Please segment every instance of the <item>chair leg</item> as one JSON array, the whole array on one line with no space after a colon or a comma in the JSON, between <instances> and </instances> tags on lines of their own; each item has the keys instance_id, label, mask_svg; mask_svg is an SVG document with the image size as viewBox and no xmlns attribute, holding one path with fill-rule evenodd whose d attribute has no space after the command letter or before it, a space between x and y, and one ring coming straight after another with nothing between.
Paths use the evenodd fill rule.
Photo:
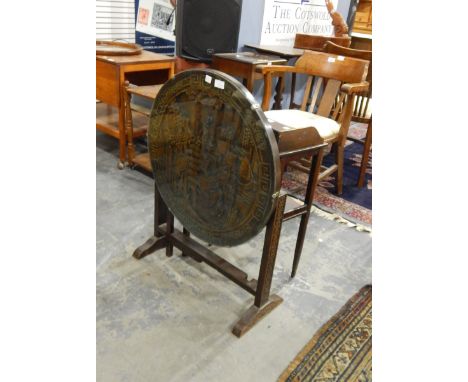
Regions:
<instances>
[{"instance_id":1,"label":"chair leg","mask_svg":"<svg viewBox=\"0 0 468 382\"><path fill-rule=\"evenodd\" d=\"M291 275L291 278L294 278L295 276L300 259L303 247L304 240L307 229L308 222L309 218L309 213L307 213L303 215L302 214L301 218L298 235L296 243Z\"/></svg>"},{"instance_id":2,"label":"chair leg","mask_svg":"<svg viewBox=\"0 0 468 382\"><path fill-rule=\"evenodd\" d=\"M313 155L310 166L307 188L305 195L304 202L307 207L306 212L301 217L296 244L291 274L291 278L295 277L295 276L302 252L304 240L306 233L315 190L317 186L323 157L323 147L318 152Z\"/></svg>"},{"instance_id":3,"label":"chair leg","mask_svg":"<svg viewBox=\"0 0 468 382\"><path fill-rule=\"evenodd\" d=\"M341 195L343 191L343 183L344 161L344 144L340 143L337 143L335 156L336 155L337 172L336 179L336 191L337 195Z\"/></svg>"},{"instance_id":4,"label":"chair leg","mask_svg":"<svg viewBox=\"0 0 468 382\"><path fill-rule=\"evenodd\" d=\"M358 187L361 188L364 186L365 179L365 175L368 163L370 151L370 149L372 141L372 121L371 119L368 125L368 126L364 144L364 148L362 156L362 160L360 170L358 181Z\"/></svg>"}]
</instances>

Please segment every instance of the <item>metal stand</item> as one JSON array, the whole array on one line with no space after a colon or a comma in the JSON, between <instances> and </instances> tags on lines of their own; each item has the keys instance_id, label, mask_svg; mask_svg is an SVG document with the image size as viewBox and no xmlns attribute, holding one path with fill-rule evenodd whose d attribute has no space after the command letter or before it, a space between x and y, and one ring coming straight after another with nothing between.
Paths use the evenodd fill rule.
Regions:
<instances>
[{"instance_id":1,"label":"metal stand","mask_svg":"<svg viewBox=\"0 0 468 382\"><path fill-rule=\"evenodd\" d=\"M267 225L258 280L254 279L248 280L248 275L243 271L220 257L206 247L190 238L189 232L185 229L181 232L174 228L174 217L161 198L156 185L155 186L155 219L154 234L142 245L136 249L133 255L136 259L140 259L154 252L159 249L166 248L166 256L172 256L174 246L180 250L184 256L189 256L199 262L204 262L222 274L248 292L255 296L254 303L234 326L232 333L238 337L242 336L260 320L282 302L282 298L276 295L270 295L271 284L281 229L286 199L286 195L280 195L277 200L275 209Z\"/></svg>"}]
</instances>

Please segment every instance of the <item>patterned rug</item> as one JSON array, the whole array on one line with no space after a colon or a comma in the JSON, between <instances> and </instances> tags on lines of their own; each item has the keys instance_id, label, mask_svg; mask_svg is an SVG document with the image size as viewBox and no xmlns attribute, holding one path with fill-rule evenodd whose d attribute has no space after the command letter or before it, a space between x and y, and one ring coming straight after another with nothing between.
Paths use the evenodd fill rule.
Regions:
<instances>
[{"instance_id":1,"label":"patterned rug","mask_svg":"<svg viewBox=\"0 0 468 382\"><path fill-rule=\"evenodd\" d=\"M354 223L370 228L372 224L372 151L370 155L368 167L366 171L366 180L364 188L357 188L357 182L362 156L363 146L348 140L345 149L344 175L343 186L343 193L340 197L335 194L335 188L334 175L321 181L317 187L314 197L314 205L321 209L339 216ZM295 196L303 199L307 182L307 174L295 169L289 167L287 172L283 176L282 187ZM359 123L353 123L350 129L350 135L360 138L366 135L366 125ZM331 155L326 155L322 163L327 166L333 164L333 159Z\"/></svg>"},{"instance_id":2,"label":"patterned rug","mask_svg":"<svg viewBox=\"0 0 468 382\"><path fill-rule=\"evenodd\" d=\"M321 328L295 358L279 378L277 382L336 382L340 381L347 382L367 382L372 380L372 287L367 285L351 298L344 307L327 322Z\"/></svg>"}]
</instances>

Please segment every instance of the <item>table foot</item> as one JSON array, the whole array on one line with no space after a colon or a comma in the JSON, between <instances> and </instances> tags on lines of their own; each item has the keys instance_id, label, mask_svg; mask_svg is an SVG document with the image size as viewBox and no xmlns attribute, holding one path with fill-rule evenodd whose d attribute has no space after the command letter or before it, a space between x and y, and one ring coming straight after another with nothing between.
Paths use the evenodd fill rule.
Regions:
<instances>
[{"instance_id":1,"label":"table foot","mask_svg":"<svg viewBox=\"0 0 468 382\"><path fill-rule=\"evenodd\" d=\"M167 240L165 236L160 237L152 236L145 243L140 246L134 251L133 255L136 259L140 259L152 253L157 250L165 247L167 243Z\"/></svg>"},{"instance_id":2,"label":"table foot","mask_svg":"<svg viewBox=\"0 0 468 382\"><path fill-rule=\"evenodd\" d=\"M267 302L260 308L254 305L251 306L238 322L237 322L232 331L234 335L240 338L242 336L256 324L260 320L269 313L276 307L283 302L283 299L277 295L272 295Z\"/></svg>"}]
</instances>

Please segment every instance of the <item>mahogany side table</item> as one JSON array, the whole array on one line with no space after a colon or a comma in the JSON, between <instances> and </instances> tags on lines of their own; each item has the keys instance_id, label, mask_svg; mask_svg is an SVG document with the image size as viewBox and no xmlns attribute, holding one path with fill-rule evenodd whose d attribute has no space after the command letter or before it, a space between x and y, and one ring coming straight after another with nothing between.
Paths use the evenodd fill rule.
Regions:
<instances>
[{"instance_id":1,"label":"mahogany side table","mask_svg":"<svg viewBox=\"0 0 468 382\"><path fill-rule=\"evenodd\" d=\"M212 55L212 68L216 69L231 75L240 77L244 79L244 86L251 92L253 91L254 81L258 79L263 79L263 75L255 70L261 65L286 64L287 60L278 56L266 55L250 52L240 52L238 53L220 53Z\"/></svg>"},{"instance_id":2,"label":"mahogany side table","mask_svg":"<svg viewBox=\"0 0 468 382\"><path fill-rule=\"evenodd\" d=\"M146 51L142 51L142 53L137 55L119 56L110 56L96 55L96 100L102 101L96 104L96 128L101 131L118 139L119 141L119 159L118 168L123 169L126 158L126 143L124 95L124 82L128 81L133 84L138 85L151 85L164 83L174 75L174 58L169 56Z\"/></svg>"}]
</instances>

